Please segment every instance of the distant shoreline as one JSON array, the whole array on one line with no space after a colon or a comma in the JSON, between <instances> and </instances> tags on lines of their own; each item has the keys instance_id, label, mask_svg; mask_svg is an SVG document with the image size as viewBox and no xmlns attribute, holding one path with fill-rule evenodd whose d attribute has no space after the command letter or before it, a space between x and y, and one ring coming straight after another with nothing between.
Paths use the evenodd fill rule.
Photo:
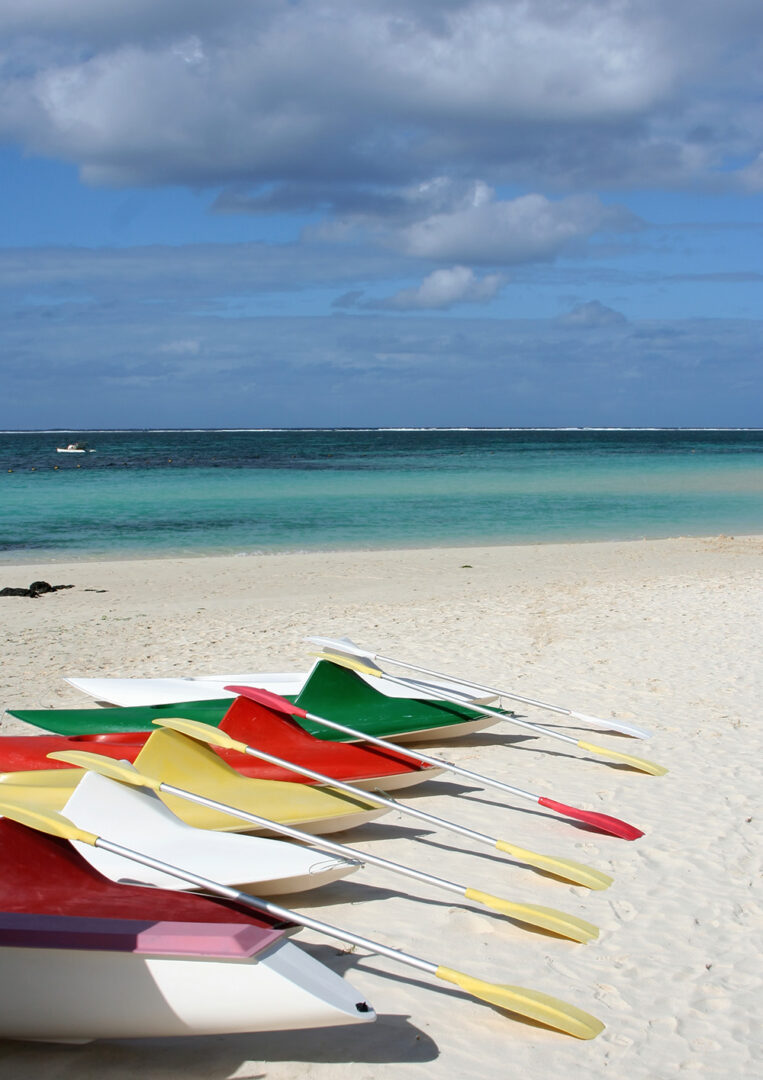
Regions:
<instances>
[{"instance_id":1,"label":"distant shoreline","mask_svg":"<svg viewBox=\"0 0 763 1080\"><path fill-rule=\"evenodd\" d=\"M7 559L0 552L0 569L16 573L24 567L35 573L48 567L58 569L82 564L104 566L123 566L127 564L191 562L244 562L249 560L306 559L401 558L424 555L433 557L440 553L461 554L465 558L476 553L532 551L536 549L558 549L591 547L598 545L610 549L615 546L674 544L685 542L693 542L707 544L737 541L741 543L763 541L763 533L740 533L703 535L647 536L627 538L566 539L560 540L457 544L364 547L348 548L304 549L241 552L211 551L155 553L126 552L122 555L114 554L72 554L55 557Z\"/></svg>"},{"instance_id":2,"label":"distant shoreline","mask_svg":"<svg viewBox=\"0 0 763 1080\"><path fill-rule=\"evenodd\" d=\"M505 427L464 425L460 426L428 426L420 427L398 426L366 427L340 427L336 426L316 427L188 427L172 428L168 427L152 428L129 427L119 428L89 428L1 429L0 435L49 434L54 435L78 432L91 434L134 433L160 434L165 433L210 433L325 432L529 432L735 432L763 432L763 427L744 427L725 426L717 427L669 426L665 427L631 426L515 426Z\"/></svg>"}]
</instances>

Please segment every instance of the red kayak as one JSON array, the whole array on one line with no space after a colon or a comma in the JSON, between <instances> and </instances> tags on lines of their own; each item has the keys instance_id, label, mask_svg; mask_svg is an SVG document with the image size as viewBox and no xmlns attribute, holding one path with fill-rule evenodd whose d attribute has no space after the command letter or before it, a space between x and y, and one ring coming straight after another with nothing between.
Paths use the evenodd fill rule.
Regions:
<instances>
[{"instance_id":1,"label":"red kayak","mask_svg":"<svg viewBox=\"0 0 763 1080\"><path fill-rule=\"evenodd\" d=\"M136 920L154 922L167 920L205 923L250 924L271 930L285 925L267 915L260 915L231 901L210 898L200 894L116 883L99 874L75 849L69 842L34 830L3 817L0 822L0 911L7 912Z\"/></svg>"},{"instance_id":2,"label":"red kayak","mask_svg":"<svg viewBox=\"0 0 763 1080\"><path fill-rule=\"evenodd\" d=\"M115 883L100 875L66 842L3 818L0 829L0 1038L79 1042L95 1039L203 1035L330 1026L372 1021L375 1014L348 983L289 941L287 931L296 927L231 902L183 892Z\"/></svg>"},{"instance_id":3,"label":"red kayak","mask_svg":"<svg viewBox=\"0 0 763 1080\"><path fill-rule=\"evenodd\" d=\"M340 743L320 739L308 733L294 720L243 697L234 700L220 724L220 729L235 739L271 754L330 776L362 787L395 790L428 780L440 774L442 770L391 752L358 743ZM133 762L143 747L151 731L66 735L3 736L0 740L0 773L72 767L46 756L55 751L83 750ZM221 758L243 775L264 779L314 784L313 780L234 750L214 748ZM182 706L178 706L178 714L182 716Z\"/></svg>"}]
</instances>

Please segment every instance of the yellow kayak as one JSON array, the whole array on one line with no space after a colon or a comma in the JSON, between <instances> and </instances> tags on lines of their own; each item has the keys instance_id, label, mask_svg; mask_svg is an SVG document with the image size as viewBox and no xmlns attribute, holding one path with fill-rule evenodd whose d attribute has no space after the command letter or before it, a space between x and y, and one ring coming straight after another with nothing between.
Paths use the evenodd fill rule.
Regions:
<instances>
[{"instance_id":1,"label":"yellow kayak","mask_svg":"<svg viewBox=\"0 0 763 1080\"><path fill-rule=\"evenodd\" d=\"M162 729L153 733L135 760L135 769L162 782L311 833L324 834L349 829L382 816L389 810L331 788L245 777L237 772L212 751L198 742L170 729ZM16 803L24 802L60 812L83 775L82 770L76 768L0 773L0 797L4 791ZM159 798L185 823L201 828L235 832L260 831L238 818L162 793Z\"/></svg>"}]
</instances>

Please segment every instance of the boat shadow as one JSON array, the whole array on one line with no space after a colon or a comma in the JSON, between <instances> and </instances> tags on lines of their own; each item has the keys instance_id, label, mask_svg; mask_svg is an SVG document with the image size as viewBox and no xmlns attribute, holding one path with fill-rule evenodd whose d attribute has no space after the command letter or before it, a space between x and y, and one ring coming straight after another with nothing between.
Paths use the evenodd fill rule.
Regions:
<instances>
[{"instance_id":1,"label":"boat shadow","mask_svg":"<svg viewBox=\"0 0 763 1080\"><path fill-rule=\"evenodd\" d=\"M433 1039L410 1021L408 1015L380 1013L375 1023L308 1030L293 1030L221 1036L199 1036L171 1039L147 1039L102 1041L76 1046L0 1040L0 1067L5 1077L15 1077L54 1074L58 1080L80 1080L83 1075L97 1076L102 1080L133 1080L138 1075L144 1080L226 1080L249 1063L254 1063L255 1071L245 1073L249 1080L265 1080L269 1072L256 1066L274 1062L395 1064L423 1063L435 1060L441 1052ZM304 949L340 974L354 963L342 963L346 955L326 947Z\"/></svg>"}]
</instances>

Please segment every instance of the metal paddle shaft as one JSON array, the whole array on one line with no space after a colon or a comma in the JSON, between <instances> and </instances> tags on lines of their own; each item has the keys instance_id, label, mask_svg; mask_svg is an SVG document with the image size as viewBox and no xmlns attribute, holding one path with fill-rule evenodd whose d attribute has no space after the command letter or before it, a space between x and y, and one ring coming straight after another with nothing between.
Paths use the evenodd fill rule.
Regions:
<instances>
[{"instance_id":1,"label":"metal paddle shaft","mask_svg":"<svg viewBox=\"0 0 763 1080\"><path fill-rule=\"evenodd\" d=\"M625 764L637 770L655 775L664 775L668 769L653 762L591 743L515 717L504 712L488 708L475 701L463 701L463 691L454 691L441 686L438 691L442 699L465 706L478 714L511 724L532 732L537 735L544 735L572 745L579 749ZM419 688L422 684L415 680L390 675L377 666L375 662L360 660L354 656L341 653L324 651L320 657L341 666L403 687L410 690Z\"/></svg>"},{"instance_id":2,"label":"metal paddle shaft","mask_svg":"<svg viewBox=\"0 0 763 1080\"><path fill-rule=\"evenodd\" d=\"M211 729L209 725L198 724L198 729L195 721L188 721L181 718L161 718L151 721L158 726L167 727L215 745L222 745L310 778L321 784L330 786L346 793L417 818L428 823L495 847L496 839L474 830L401 803L387 795L382 795L376 791L362 789L257 749L227 735L218 729Z\"/></svg>"},{"instance_id":3,"label":"metal paddle shaft","mask_svg":"<svg viewBox=\"0 0 763 1080\"><path fill-rule=\"evenodd\" d=\"M583 920L552 908L515 902L466 886L330 841L318 839L307 833L161 781L143 774L133 767L96 754L80 751L56 752L55 758L96 772L113 780L173 796L234 816L246 822L278 832L310 845L311 850L323 850L339 855L345 860L348 855L355 856L360 864L367 862L399 874L454 893L492 909L518 922L541 928L576 941L589 941L598 936L598 928Z\"/></svg>"},{"instance_id":4,"label":"metal paddle shaft","mask_svg":"<svg viewBox=\"0 0 763 1080\"><path fill-rule=\"evenodd\" d=\"M631 840L642 836L643 832L621 820L601 813L582 810L515 787L416 751L407 754L418 760L455 772L477 782L491 786L529 800L565 816L579 819L607 833ZM226 688L266 706L298 717L309 718L322 723L328 723L322 718L316 717L276 694L262 689L230 686ZM341 782L267 754L234 740L238 748L244 748L243 752L308 776L322 783L326 783L352 794L370 798L372 794ZM404 806L386 797L381 804L418 815L424 813ZM398 744L386 743L386 748L406 753ZM361 738L367 737L355 730L354 734ZM370 737L369 741L385 742ZM164 720L155 720L154 723L162 724Z\"/></svg>"},{"instance_id":5,"label":"metal paddle shaft","mask_svg":"<svg viewBox=\"0 0 763 1080\"><path fill-rule=\"evenodd\" d=\"M612 884L612 878L590 867L571 860L540 854L500 839L496 839L468 828L394 802L394 808L411 815L420 817L441 827L486 844L510 855L517 860L569 881L595 889L603 889ZM181 718L157 718L152 722L161 727L167 727L213 746L225 747L243 753L247 752L246 746L219 729L207 724ZM369 791L362 791L363 798L370 796Z\"/></svg>"},{"instance_id":6,"label":"metal paddle shaft","mask_svg":"<svg viewBox=\"0 0 763 1080\"><path fill-rule=\"evenodd\" d=\"M0 805L0 813L33 828L73 841L87 843L162 872L241 905L286 921L304 926L325 935L368 950L457 985L471 995L519 1015L528 1017L582 1039L592 1039L602 1031L604 1025L593 1016L548 995L504 984L494 984L401 951L322 922L222 884L170 865L79 828L61 814L2 801Z\"/></svg>"},{"instance_id":7,"label":"metal paddle shaft","mask_svg":"<svg viewBox=\"0 0 763 1080\"><path fill-rule=\"evenodd\" d=\"M309 636L305 640L322 648L340 652L377 662L391 663L436 678L443 679L452 684L461 685L488 694L517 701L524 704L540 708L593 725L616 731L641 739L649 739L652 733L624 721L599 718L512 692L492 687L462 678L458 678L417 665L362 649L347 638L337 639Z\"/></svg>"}]
</instances>

